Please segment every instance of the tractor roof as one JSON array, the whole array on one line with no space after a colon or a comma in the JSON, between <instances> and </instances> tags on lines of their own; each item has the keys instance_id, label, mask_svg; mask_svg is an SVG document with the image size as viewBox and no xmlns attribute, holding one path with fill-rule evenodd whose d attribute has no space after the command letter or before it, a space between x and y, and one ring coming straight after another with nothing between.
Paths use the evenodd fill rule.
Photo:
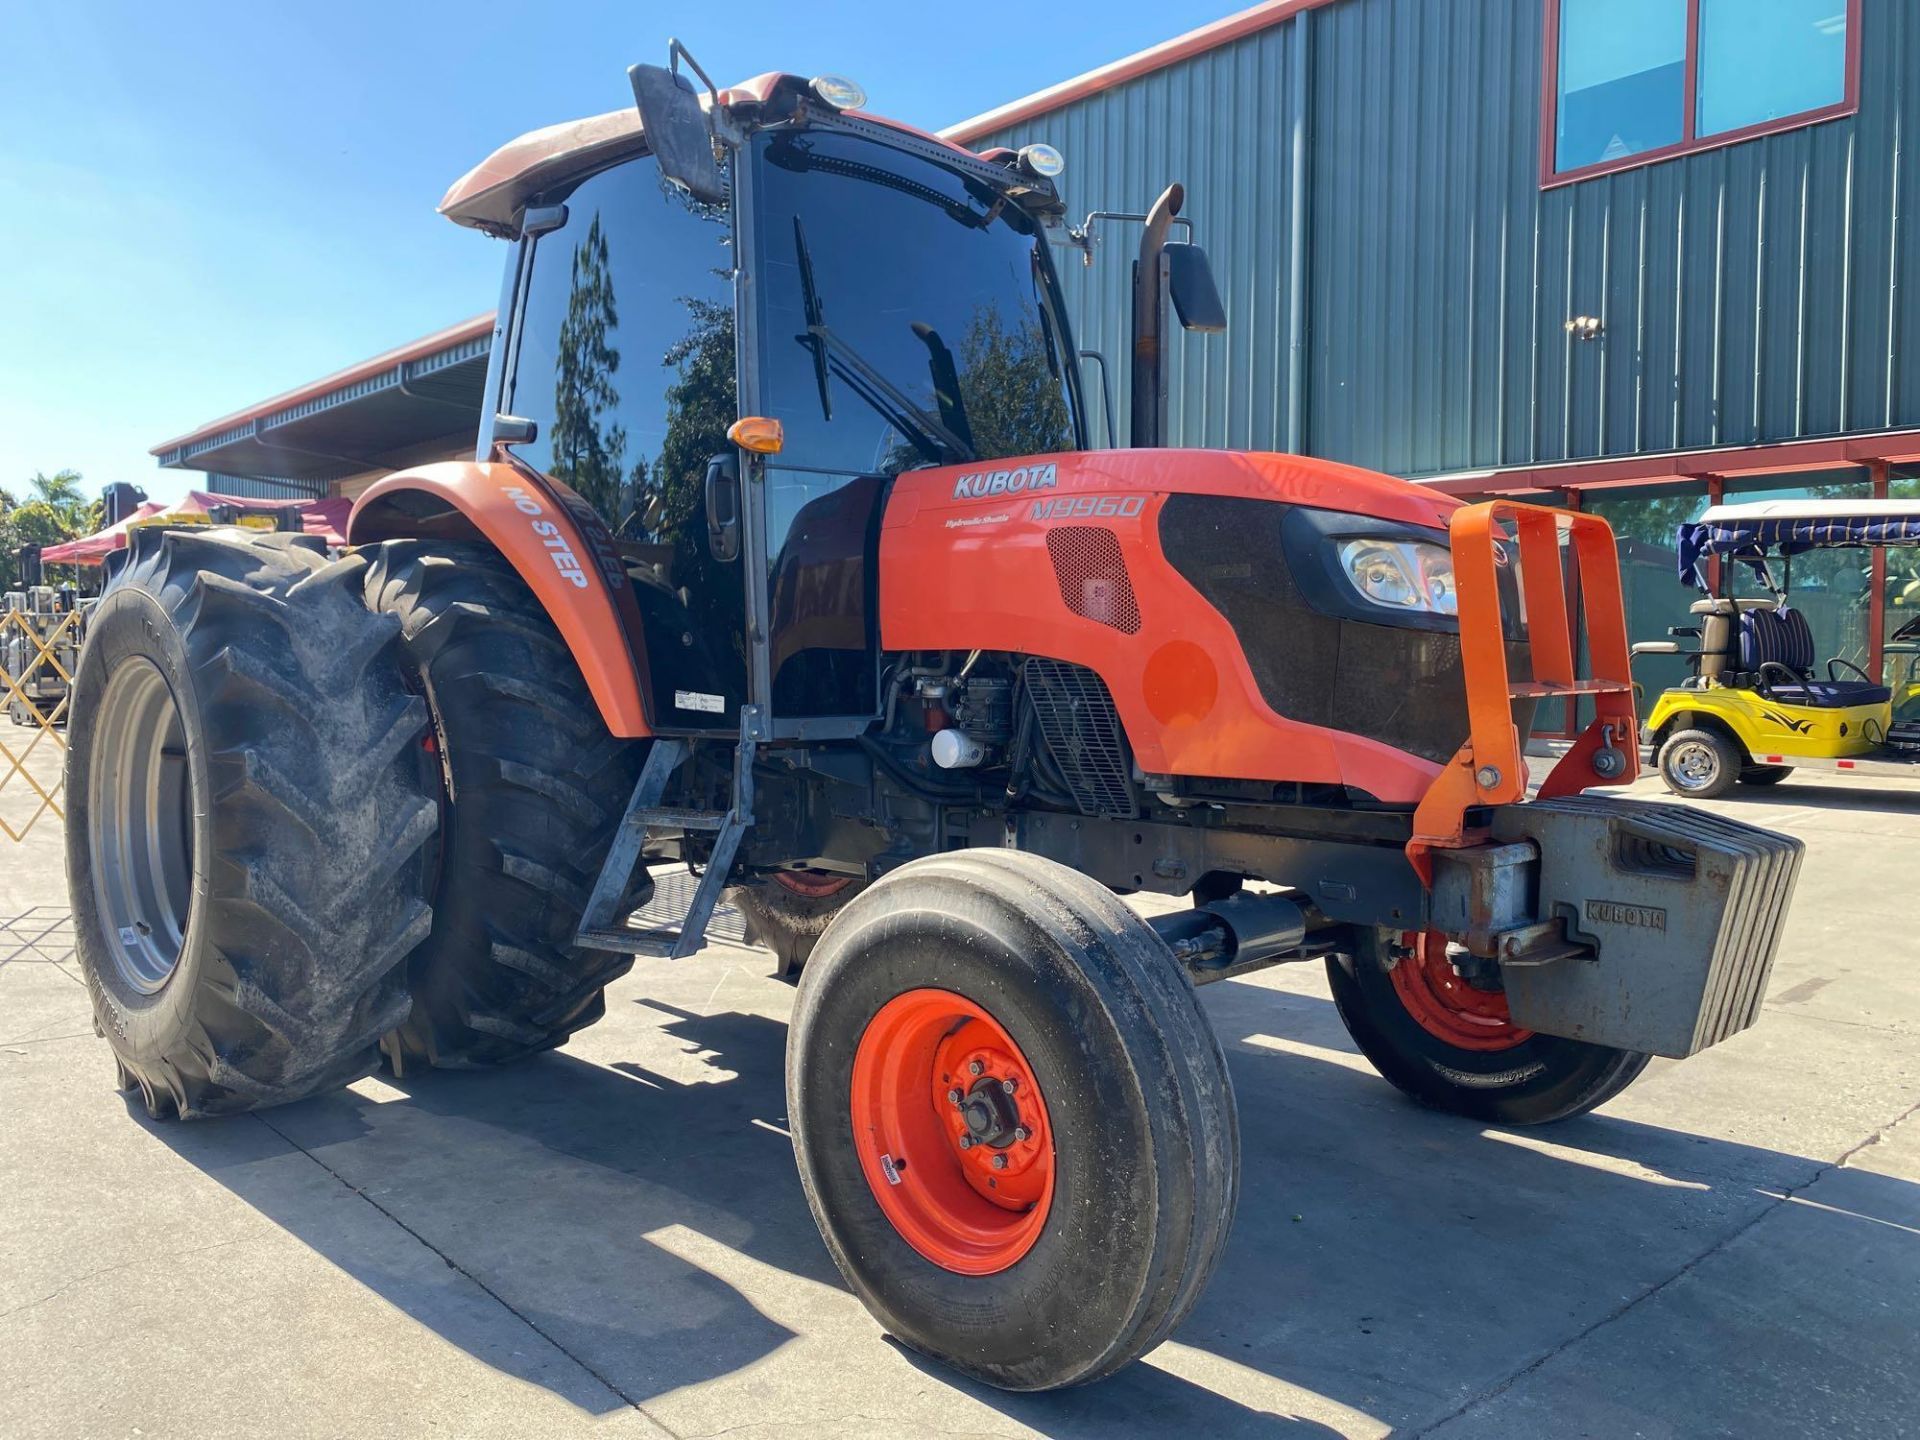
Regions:
<instances>
[{"instance_id":1,"label":"tractor roof","mask_svg":"<svg viewBox=\"0 0 1920 1440\"><path fill-rule=\"evenodd\" d=\"M453 184L439 204L439 212L459 223L504 237L515 234L518 211L532 198L557 183L646 150L638 108L630 107L531 131L501 146ZM768 72L719 92L719 103L725 107L763 107L784 94L806 94L806 78L783 72ZM895 121L855 112L861 117L972 157L975 153L953 142Z\"/></svg>"}]
</instances>

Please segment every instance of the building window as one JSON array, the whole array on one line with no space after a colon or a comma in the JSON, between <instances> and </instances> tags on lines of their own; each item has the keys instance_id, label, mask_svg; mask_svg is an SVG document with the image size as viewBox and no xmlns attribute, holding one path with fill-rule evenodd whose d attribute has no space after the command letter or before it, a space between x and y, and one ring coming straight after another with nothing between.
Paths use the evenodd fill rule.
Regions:
<instances>
[{"instance_id":1,"label":"building window","mask_svg":"<svg viewBox=\"0 0 1920 1440\"><path fill-rule=\"evenodd\" d=\"M1548 0L1543 184L1560 183L1848 114L1857 107L1859 0Z\"/></svg>"}]
</instances>

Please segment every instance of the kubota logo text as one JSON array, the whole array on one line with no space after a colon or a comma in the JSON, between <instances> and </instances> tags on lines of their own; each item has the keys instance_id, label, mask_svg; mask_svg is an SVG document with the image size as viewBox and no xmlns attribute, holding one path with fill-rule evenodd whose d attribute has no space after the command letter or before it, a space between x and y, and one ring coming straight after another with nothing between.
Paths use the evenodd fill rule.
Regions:
<instances>
[{"instance_id":1,"label":"kubota logo text","mask_svg":"<svg viewBox=\"0 0 1920 1440\"><path fill-rule=\"evenodd\" d=\"M953 494L954 499L984 498L1020 493L1024 491L1051 488L1057 485L1057 467L1053 462L994 472L983 472L962 476L957 479Z\"/></svg>"},{"instance_id":2,"label":"kubota logo text","mask_svg":"<svg viewBox=\"0 0 1920 1440\"><path fill-rule=\"evenodd\" d=\"M541 504L520 487L506 486L504 492L518 511L532 518L530 524L532 530L562 576L576 588L585 589L589 583L571 547L557 525L541 516L545 513Z\"/></svg>"}]
</instances>

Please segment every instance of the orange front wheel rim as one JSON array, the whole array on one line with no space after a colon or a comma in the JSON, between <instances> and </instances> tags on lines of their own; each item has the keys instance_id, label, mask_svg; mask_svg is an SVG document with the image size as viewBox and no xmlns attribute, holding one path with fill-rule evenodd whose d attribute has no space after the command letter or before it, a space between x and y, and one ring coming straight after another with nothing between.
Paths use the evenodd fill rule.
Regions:
<instances>
[{"instance_id":1,"label":"orange front wheel rim","mask_svg":"<svg viewBox=\"0 0 1920 1440\"><path fill-rule=\"evenodd\" d=\"M1403 936L1411 952L1401 958L1391 971L1392 986L1410 1017L1429 1034L1460 1049L1488 1052L1510 1049L1531 1038L1534 1033L1513 1024L1504 992L1479 989L1458 974L1448 955L1445 935L1430 933Z\"/></svg>"},{"instance_id":2,"label":"orange front wheel rim","mask_svg":"<svg viewBox=\"0 0 1920 1440\"><path fill-rule=\"evenodd\" d=\"M1054 1189L1055 1158L1050 1122L1039 1082L1021 1049L997 1020L971 999L942 989L920 988L899 994L878 1011L862 1033L854 1055L850 1098L855 1146L864 1174L885 1217L916 1252L943 1269L970 1276L998 1273L1017 1263L1033 1246L1045 1227Z\"/></svg>"}]
</instances>

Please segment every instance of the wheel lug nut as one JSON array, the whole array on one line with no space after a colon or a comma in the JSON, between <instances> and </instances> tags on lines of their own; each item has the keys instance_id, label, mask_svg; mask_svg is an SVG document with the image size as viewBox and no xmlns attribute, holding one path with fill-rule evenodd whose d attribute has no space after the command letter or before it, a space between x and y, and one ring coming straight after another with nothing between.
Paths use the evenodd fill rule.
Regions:
<instances>
[{"instance_id":1,"label":"wheel lug nut","mask_svg":"<svg viewBox=\"0 0 1920 1440\"><path fill-rule=\"evenodd\" d=\"M958 1144L962 1150L967 1150L972 1148L975 1142L971 1136L964 1135L959 1137Z\"/></svg>"},{"instance_id":2,"label":"wheel lug nut","mask_svg":"<svg viewBox=\"0 0 1920 1440\"><path fill-rule=\"evenodd\" d=\"M1007 1078L1001 1082L1002 1091L1008 1094L1014 1094L1018 1087L1018 1081L1012 1078Z\"/></svg>"},{"instance_id":3,"label":"wheel lug nut","mask_svg":"<svg viewBox=\"0 0 1920 1440\"><path fill-rule=\"evenodd\" d=\"M982 1061L976 1059L970 1062L969 1067L969 1073L975 1076L981 1075L984 1070L984 1065Z\"/></svg>"},{"instance_id":4,"label":"wheel lug nut","mask_svg":"<svg viewBox=\"0 0 1920 1440\"><path fill-rule=\"evenodd\" d=\"M947 1098L949 1102L955 1105L959 1105L962 1100L962 1093L958 1088L950 1089L947 1093Z\"/></svg>"},{"instance_id":5,"label":"wheel lug nut","mask_svg":"<svg viewBox=\"0 0 1920 1440\"><path fill-rule=\"evenodd\" d=\"M1015 1141L1024 1141L1030 1138L1030 1132L1025 1126L1015 1127L1014 1134Z\"/></svg>"},{"instance_id":6,"label":"wheel lug nut","mask_svg":"<svg viewBox=\"0 0 1920 1440\"><path fill-rule=\"evenodd\" d=\"M992 1167L997 1170L1004 1170L1008 1163L1006 1155L1002 1154L997 1154L992 1157Z\"/></svg>"}]
</instances>

